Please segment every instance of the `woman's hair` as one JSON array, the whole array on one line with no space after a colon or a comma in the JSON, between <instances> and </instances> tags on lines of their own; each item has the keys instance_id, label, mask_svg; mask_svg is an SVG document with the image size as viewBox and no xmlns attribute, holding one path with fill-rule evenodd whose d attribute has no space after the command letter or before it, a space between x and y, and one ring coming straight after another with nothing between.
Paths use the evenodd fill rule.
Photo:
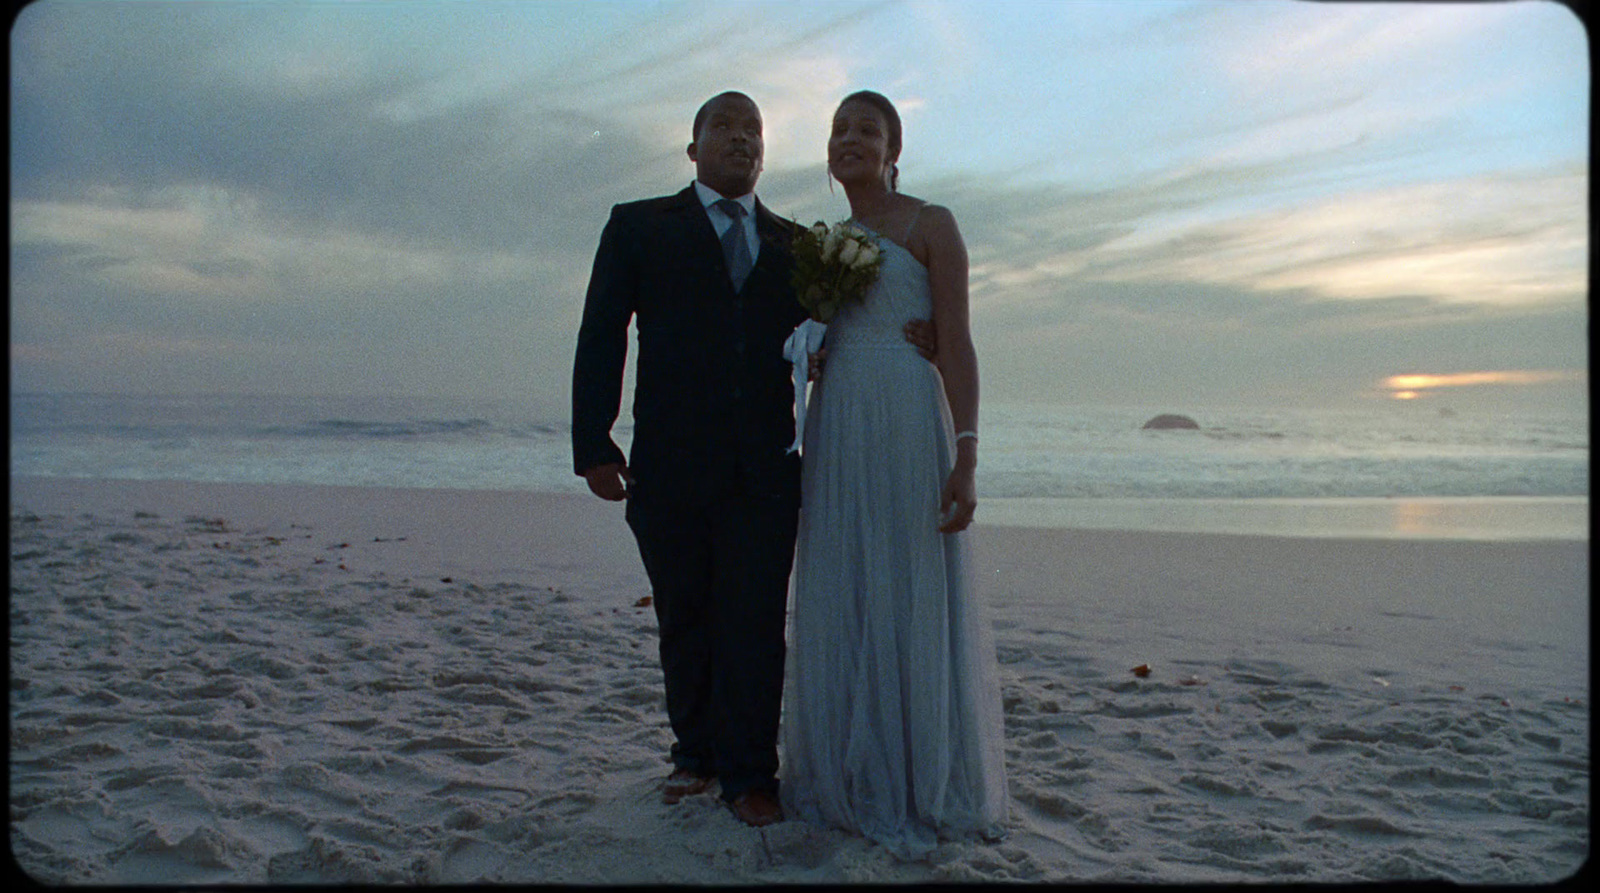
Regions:
<instances>
[{"instance_id":1,"label":"woman's hair","mask_svg":"<svg viewBox=\"0 0 1600 893\"><path fill-rule=\"evenodd\" d=\"M902 146L903 133L901 121L897 111L891 101L880 93L868 90L862 90L849 95L841 101L836 112L847 104L858 101L870 105L879 111L886 121L889 153L892 159L898 159ZM897 191L898 175L898 165L891 161L889 187L891 191Z\"/></svg>"}]
</instances>

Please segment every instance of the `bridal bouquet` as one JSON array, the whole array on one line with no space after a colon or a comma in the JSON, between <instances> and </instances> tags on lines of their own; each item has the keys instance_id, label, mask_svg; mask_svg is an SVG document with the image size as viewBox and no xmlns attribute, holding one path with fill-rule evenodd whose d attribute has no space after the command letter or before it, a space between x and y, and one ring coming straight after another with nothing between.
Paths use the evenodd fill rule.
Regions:
<instances>
[{"instance_id":1,"label":"bridal bouquet","mask_svg":"<svg viewBox=\"0 0 1600 893\"><path fill-rule=\"evenodd\" d=\"M882 261L881 250L867 231L846 221L829 226L820 221L808 228L795 227L798 231L792 246L794 262L793 284L797 298L813 319L826 324L844 304L860 302L878 276Z\"/></svg>"}]
</instances>

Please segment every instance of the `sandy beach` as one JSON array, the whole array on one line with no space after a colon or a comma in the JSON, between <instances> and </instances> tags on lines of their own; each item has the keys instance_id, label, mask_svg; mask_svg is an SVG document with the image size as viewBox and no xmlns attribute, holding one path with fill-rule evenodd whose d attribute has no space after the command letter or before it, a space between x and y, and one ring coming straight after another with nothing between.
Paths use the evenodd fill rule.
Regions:
<instances>
[{"instance_id":1,"label":"sandy beach","mask_svg":"<svg viewBox=\"0 0 1600 893\"><path fill-rule=\"evenodd\" d=\"M848 834L792 821L757 831L741 824L710 795L661 804L669 742L647 585L619 507L580 495L18 478L11 479L10 711L11 851L23 871L43 883L792 883L974 881L1081 882L1348 882L1431 879L1468 883L1543 883L1568 877L1588 860L1590 811L1589 542L1252 536L984 526L973 533L1001 662L1012 813L1006 839L996 844L946 844L925 861L906 864Z\"/></svg>"}]
</instances>

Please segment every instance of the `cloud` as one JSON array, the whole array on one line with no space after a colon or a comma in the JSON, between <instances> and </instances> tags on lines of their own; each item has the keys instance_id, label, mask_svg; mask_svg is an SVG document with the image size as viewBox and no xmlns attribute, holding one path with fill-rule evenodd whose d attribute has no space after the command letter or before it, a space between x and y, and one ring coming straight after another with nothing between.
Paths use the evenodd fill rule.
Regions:
<instances>
[{"instance_id":1,"label":"cloud","mask_svg":"<svg viewBox=\"0 0 1600 893\"><path fill-rule=\"evenodd\" d=\"M170 189L145 197L138 206L100 202L18 202L13 205L13 244L25 247L37 245L79 246L74 252L94 262L78 265L78 275L95 278L108 287L172 295L185 294L220 300L298 301L318 291L373 295L419 289L443 290L458 285L491 285L525 280L538 271L533 259L506 251L431 248L407 243L383 234L279 219L261 211L248 197L234 198L224 190Z\"/></svg>"},{"instance_id":2,"label":"cloud","mask_svg":"<svg viewBox=\"0 0 1600 893\"><path fill-rule=\"evenodd\" d=\"M1300 294L1312 299L1371 300L1418 297L1440 302L1487 306L1582 305L1587 289L1586 171L1560 169L1355 191L1286 207L1250 210L1248 184L1263 172L1259 164L1196 172L1093 192L1046 186L1016 187L999 179L968 176L933 183L931 192L955 210L972 250L972 288L975 298L1001 302L1032 302L1079 283L1195 283L1266 294Z\"/></svg>"},{"instance_id":3,"label":"cloud","mask_svg":"<svg viewBox=\"0 0 1600 893\"><path fill-rule=\"evenodd\" d=\"M280 21L288 7L254 6L257 49L231 68L218 48L239 45L218 7L195 7L193 17L171 21L174 6L106 7L108 19L86 15L83 5L61 4L47 22L19 26L12 190L12 366L14 386L40 388L386 393L527 393L552 404L570 369L570 347L595 239L611 202L640 197L691 175L680 148L645 145L632 121L599 108L575 112L544 91L451 95L456 74L433 66L406 73L374 56L386 45L332 30L336 52L318 53L309 33ZM282 45L267 36L281 29L297 36Z\"/></svg>"},{"instance_id":4,"label":"cloud","mask_svg":"<svg viewBox=\"0 0 1600 893\"><path fill-rule=\"evenodd\" d=\"M1184 282L1115 284L1082 282L1031 305L974 301L973 326L987 400L1045 399L1066 404L1130 404L1169 408L1287 404L1343 406L1388 396L1377 384L1400 368L1507 368L1506 363L1559 369L1584 360L1587 314L1582 306L1498 314L1444 306L1416 297L1357 302L1322 300L1301 293L1252 291ZM1538 402L1558 401L1566 410L1583 411L1587 391L1567 380L1551 380L1517 398L1477 390L1473 396L1483 402L1500 401L1501 408L1526 408Z\"/></svg>"},{"instance_id":5,"label":"cloud","mask_svg":"<svg viewBox=\"0 0 1600 893\"><path fill-rule=\"evenodd\" d=\"M611 203L679 190L693 175L684 150L695 107L722 88L745 88L762 104L769 142L762 201L800 219L838 219L848 212L821 164L833 104L859 85L893 90L909 122L904 188L954 209L971 250L973 316L989 394L1085 400L1254 395L1286 400L1357 393L1401 369L1562 369L1584 364L1587 166L1578 155L1523 155L1510 165L1470 139L1500 90L1549 85L1548 75L1472 69L1469 56L1495 39L1476 19L1421 12L1358 15L1338 4L1139 6L1138 21L1082 14L1077 3L1015 8L995 21L965 4L428 4L403 17L389 4L35 4L13 28L12 365L15 387L508 395L564 406L572 343L595 244ZM918 51L903 55L882 41L893 30ZM1029 72L1004 91L984 79ZM1039 26L1015 46L1017 21Z\"/></svg>"},{"instance_id":6,"label":"cloud","mask_svg":"<svg viewBox=\"0 0 1600 893\"><path fill-rule=\"evenodd\" d=\"M1530 164L1547 165L1586 154L1587 91L1578 86L1588 78L1584 32L1577 20L1559 4L1216 4L1199 4L1184 21L1183 46L1196 54L1191 75L1212 101L1202 117L1189 118L1191 162L1201 167L1278 159L1316 158L1331 182L1353 178L1394 184L1414 179L1445 179Z\"/></svg>"},{"instance_id":7,"label":"cloud","mask_svg":"<svg viewBox=\"0 0 1600 893\"><path fill-rule=\"evenodd\" d=\"M1212 221L1157 223L1104 247L1109 261L1096 270L1100 276L1228 282L1265 289L1304 289L1327 297L1365 299L1415 293L1439 300L1494 304L1582 301L1586 291L1587 236L1583 201L1587 174L1575 171L1547 171L1532 175L1481 177L1349 193L1289 208Z\"/></svg>"},{"instance_id":8,"label":"cloud","mask_svg":"<svg viewBox=\"0 0 1600 893\"><path fill-rule=\"evenodd\" d=\"M1260 165L1245 165L1207 177L1197 172L1095 191L1045 185L1020 186L994 176L950 177L929 185L928 193L954 209L972 255L973 326L984 371L985 392L1009 400L1045 392L1064 402L1113 402L1120 398L1157 405L1315 400L1336 404L1383 395L1372 385L1399 367L1564 368L1586 361L1582 176L1560 170L1507 178L1479 178L1349 194L1342 199L1259 213L1217 213L1207 193L1217 183L1249 184ZM1552 381L1548 389L1570 408L1582 407L1582 392ZM1363 269L1386 262L1384 279L1362 279Z\"/></svg>"}]
</instances>

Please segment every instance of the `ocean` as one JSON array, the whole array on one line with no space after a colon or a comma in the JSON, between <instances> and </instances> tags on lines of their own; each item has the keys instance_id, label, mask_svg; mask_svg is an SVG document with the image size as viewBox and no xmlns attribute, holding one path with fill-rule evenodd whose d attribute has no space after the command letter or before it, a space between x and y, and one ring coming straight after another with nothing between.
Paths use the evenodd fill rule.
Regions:
<instances>
[{"instance_id":1,"label":"ocean","mask_svg":"<svg viewBox=\"0 0 1600 893\"><path fill-rule=\"evenodd\" d=\"M1587 416L1448 413L1405 403L1354 410L1279 409L1183 411L1201 425L1198 430L1143 430L1145 420L1174 408L985 404L979 474L980 522L1037 526L1341 536L1588 539L1589 443ZM11 473L26 476L466 489L583 493L584 483L572 473L567 418L543 417L512 401L417 398L12 394ZM631 433L625 411L615 436L626 449Z\"/></svg>"}]
</instances>

